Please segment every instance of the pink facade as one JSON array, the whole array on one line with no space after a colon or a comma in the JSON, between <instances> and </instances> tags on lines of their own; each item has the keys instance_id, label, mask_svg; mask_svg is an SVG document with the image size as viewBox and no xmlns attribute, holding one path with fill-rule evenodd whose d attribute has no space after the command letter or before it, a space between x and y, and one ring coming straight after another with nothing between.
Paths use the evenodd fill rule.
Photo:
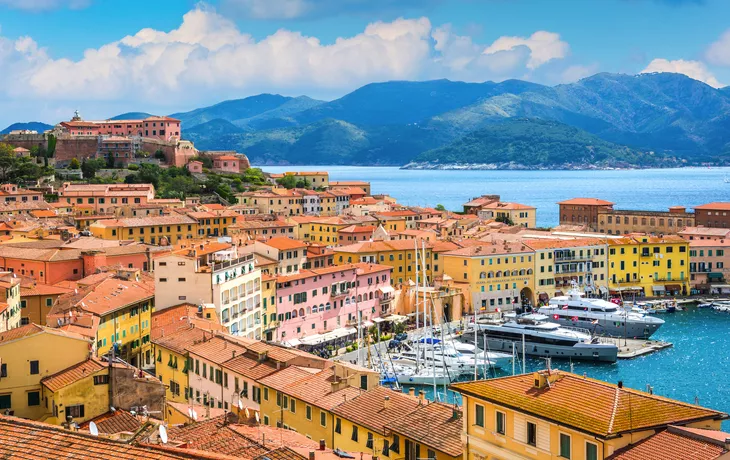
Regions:
<instances>
[{"instance_id":1,"label":"pink facade","mask_svg":"<svg viewBox=\"0 0 730 460\"><path fill-rule=\"evenodd\" d=\"M199 161L191 161L187 164L187 168L190 173L202 173L203 171L203 163Z\"/></svg>"},{"instance_id":2,"label":"pink facade","mask_svg":"<svg viewBox=\"0 0 730 460\"><path fill-rule=\"evenodd\" d=\"M392 289L390 285L391 267L377 264L358 263L311 270L304 270L297 274L277 277L277 340L284 341L316 334L322 334L339 328L354 327L358 325L358 311L361 316L362 323L387 313L390 306Z\"/></svg>"},{"instance_id":3,"label":"pink facade","mask_svg":"<svg viewBox=\"0 0 730 460\"><path fill-rule=\"evenodd\" d=\"M67 129L72 136L95 136L99 135L120 136L135 136L165 140L181 139L181 125L180 120L168 117L164 117L154 116L138 120L121 120L87 121L81 120L77 115L70 121L61 123L62 126Z\"/></svg>"},{"instance_id":4,"label":"pink facade","mask_svg":"<svg viewBox=\"0 0 730 460\"><path fill-rule=\"evenodd\" d=\"M239 173L240 169L240 160L238 157L230 155L224 155L213 158L213 170L220 172Z\"/></svg>"}]
</instances>

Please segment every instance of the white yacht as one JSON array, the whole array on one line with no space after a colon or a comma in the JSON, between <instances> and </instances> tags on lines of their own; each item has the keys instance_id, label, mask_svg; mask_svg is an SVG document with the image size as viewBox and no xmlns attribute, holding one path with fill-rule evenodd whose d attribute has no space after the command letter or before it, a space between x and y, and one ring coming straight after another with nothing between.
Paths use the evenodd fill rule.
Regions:
<instances>
[{"instance_id":1,"label":"white yacht","mask_svg":"<svg viewBox=\"0 0 730 460\"><path fill-rule=\"evenodd\" d=\"M458 352L467 357L474 357L475 361L479 363L486 361L490 363L492 367L500 369L506 369L511 365L513 358L511 354L481 350L481 349L472 344L455 340L451 343Z\"/></svg>"},{"instance_id":2,"label":"white yacht","mask_svg":"<svg viewBox=\"0 0 730 460\"><path fill-rule=\"evenodd\" d=\"M473 343L475 330L478 335L478 343L483 343L485 338L490 350L511 353L513 349L518 353L522 353L524 340L524 350L526 355L531 356L607 362L613 362L617 361L618 347L612 343L603 343L597 338L592 337L587 330L570 327L563 327L558 324L548 321L549 317L539 314L530 314L517 317L503 324L498 325L491 322L474 324L471 331L462 335L462 342Z\"/></svg>"},{"instance_id":3,"label":"white yacht","mask_svg":"<svg viewBox=\"0 0 730 460\"><path fill-rule=\"evenodd\" d=\"M595 334L617 337L649 338L664 324L664 320L636 311L628 311L611 302L600 299L585 298L583 293L574 288L569 291L567 295L555 297L549 300L549 304L539 308L538 312L549 317L558 324L588 329Z\"/></svg>"},{"instance_id":4,"label":"white yacht","mask_svg":"<svg viewBox=\"0 0 730 460\"><path fill-rule=\"evenodd\" d=\"M406 345L400 352L392 356L393 362L417 362L426 367L434 367L447 370L454 375L473 374L476 367L491 367L491 362L477 364L475 358L465 356L459 353L455 348L441 345L439 339L422 339L423 343L418 342L410 346ZM433 340L433 344L429 341Z\"/></svg>"}]
</instances>

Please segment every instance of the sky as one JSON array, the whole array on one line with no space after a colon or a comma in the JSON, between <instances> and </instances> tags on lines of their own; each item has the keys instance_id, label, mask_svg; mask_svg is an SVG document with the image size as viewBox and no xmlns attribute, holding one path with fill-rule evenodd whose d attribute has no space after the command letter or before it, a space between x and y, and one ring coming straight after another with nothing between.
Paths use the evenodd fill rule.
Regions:
<instances>
[{"instance_id":1,"label":"sky","mask_svg":"<svg viewBox=\"0 0 730 460\"><path fill-rule=\"evenodd\" d=\"M730 84L730 0L212 0L205 2L185 0L0 0L0 128L17 121L41 121L52 124L69 119L77 109L85 119L105 119L126 111L142 111L163 115L265 92L333 100L367 83L392 80L424 80L444 78L475 82L516 78L548 85L571 83L599 72L635 74L643 72L679 72L718 88Z\"/></svg>"}]
</instances>

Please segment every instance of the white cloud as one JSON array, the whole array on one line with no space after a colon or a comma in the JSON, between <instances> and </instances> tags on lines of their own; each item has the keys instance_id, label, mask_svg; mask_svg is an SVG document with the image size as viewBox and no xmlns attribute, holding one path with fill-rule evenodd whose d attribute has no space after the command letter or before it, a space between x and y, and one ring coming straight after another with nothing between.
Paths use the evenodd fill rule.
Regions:
<instances>
[{"instance_id":1,"label":"white cloud","mask_svg":"<svg viewBox=\"0 0 730 460\"><path fill-rule=\"evenodd\" d=\"M513 36L498 39L489 47L454 33L449 26L433 27L427 17L371 23L360 33L324 44L318 38L284 29L258 40L241 30L230 20L207 6L200 6L183 16L181 26L171 31L144 29L98 48L88 49L80 59L52 58L29 37L12 40L0 37L0 106L23 100L28 113L53 113L56 107L78 106L90 117L95 114L86 107L108 110L123 105L124 109L165 113L230 98L265 92L322 97L336 97L370 82L403 79L447 78L472 81L499 80L510 78L540 78L533 70L548 61L560 71L564 66L559 59L567 54L568 45L551 32L537 32L517 45Z\"/></svg>"},{"instance_id":2,"label":"white cloud","mask_svg":"<svg viewBox=\"0 0 730 460\"><path fill-rule=\"evenodd\" d=\"M484 50L484 54L494 54L500 52L513 50L519 47L527 47L530 51L530 58L527 64L528 69L535 69L544 64L554 59L561 59L566 57L569 51L569 47L568 43L561 40L559 34L546 31L537 31L529 37L507 36L501 37L492 43L488 48Z\"/></svg>"},{"instance_id":3,"label":"white cloud","mask_svg":"<svg viewBox=\"0 0 730 460\"><path fill-rule=\"evenodd\" d=\"M705 57L708 62L714 65L723 66L730 66L730 29L729 31L724 32L719 39L711 44L707 49L705 53Z\"/></svg>"},{"instance_id":4,"label":"white cloud","mask_svg":"<svg viewBox=\"0 0 730 460\"><path fill-rule=\"evenodd\" d=\"M77 9L84 8L90 4L92 0L0 0L0 6L4 5L11 8L35 12L64 8Z\"/></svg>"},{"instance_id":5,"label":"white cloud","mask_svg":"<svg viewBox=\"0 0 730 460\"><path fill-rule=\"evenodd\" d=\"M394 11L402 11L412 8L420 10L424 8L444 2L444 0L221 0L221 10L242 17L258 19L289 19L307 17L320 17L346 14L381 13L390 13Z\"/></svg>"},{"instance_id":6,"label":"white cloud","mask_svg":"<svg viewBox=\"0 0 730 460\"><path fill-rule=\"evenodd\" d=\"M701 81L713 87L718 88L724 86L716 78L703 62L688 60L678 60L654 59L649 64L641 73L670 72L683 74L696 80Z\"/></svg>"}]
</instances>

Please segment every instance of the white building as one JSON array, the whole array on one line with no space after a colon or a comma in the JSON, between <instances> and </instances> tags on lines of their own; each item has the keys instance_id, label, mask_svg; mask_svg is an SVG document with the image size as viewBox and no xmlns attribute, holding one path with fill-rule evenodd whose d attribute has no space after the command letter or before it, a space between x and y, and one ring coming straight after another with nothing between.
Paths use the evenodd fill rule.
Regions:
<instances>
[{"instance_id":1,"label":"white building","mask_svg":"<svg viewBox=\"0 0 730 460\"><path fill-rule=\"evenodd\" d=\"M231 334L260 340L262 328L261 289L261 271L254 266L254 254L249 254L239 257L235 246L225 243L210 243L191 246L157 258L154 262L155 292L155 306L158 311L186 302L197 305L214 304L220 323L226 327Z\"/></svg>"}]
</instances>

